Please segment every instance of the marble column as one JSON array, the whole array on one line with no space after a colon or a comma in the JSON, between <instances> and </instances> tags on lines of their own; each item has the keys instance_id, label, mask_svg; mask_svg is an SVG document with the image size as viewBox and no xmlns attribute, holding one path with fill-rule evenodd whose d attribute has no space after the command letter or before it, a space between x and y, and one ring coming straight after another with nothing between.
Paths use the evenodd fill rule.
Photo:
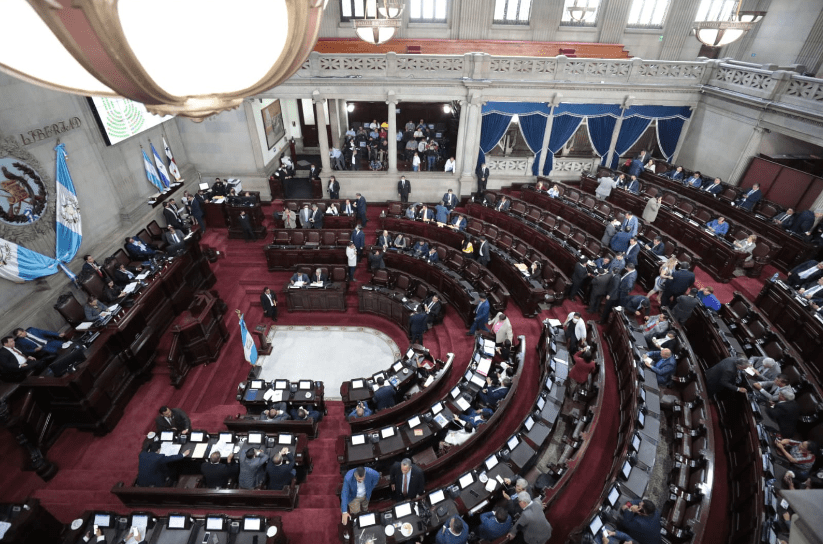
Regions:
<instances>
[{"instance_id":1,"label":"marble column","mask_svg":"<svg viewBox=\"0 0 823 544\"><path fill-rule=\"evenodd\" d=\"M550 137L553 126L554 112L554 106L552 106L550 114L548 118L543 138L537 173L537 176L541 176L547 159L547 149L550 141Z\"/></svg>"},{"instance_id":2,"label":"marble column","mask_svg":"<svg viewBox=\"0 0 823 544\"><path fill-rule=\"evenodd\" d=\"M464 182L475 183L475 169L479 151L480 137L482 122L482 103L479 97L472 97L468 105L466 135L462 152L462 167L460 181Z\"/></svg>"},{"instance_id":3,"label":"marble column","mask_svg":"<svg viewBox=\"0 0 823 544\"><path fill-rule=\"evenodd\" d=\"M621 114L616 123L614 127L609 149L608 154L606 155L607 159L603 166L610 167L613 156L614 155L617 141L622 125L625 108L621 109Z\"/></svg>"},{"instance_id":4,"label":"marble column","mask_svg":"<svg viewBox=\"0 0 823 544\"><path fill-rule=\"evenodd\" d=\"M765 129L762 127L754 127L750 137L743 151L740 155L736 164L731 173L727 182L732 185L739 185L742 177L749 165L752 158L758 154L760 149Z\"/></svg>"},{"instance_id":5,"label":"marble column","mask_svg":"<svg viewBox=\"0 0 823 544\"><path fill-rule=\"evenodd\" d=\"M696 18L700 0L681 0L673 3L670 7L671 12L667 15L663 31L663 43L661 52L659 58L663 60L671 60L676 61L680 60L684 45L688 40L698 41L690 33L691 27Z\"/></svg>"},{"instance_id":6,"label":"marble column","mask_svg":"<svg viewBox=\"0 0 823 544\"><path fill-rule=\"evenodd\" d=\"M397 100L394 97L393 93L390 93L387 101L388 107L388 136L387 140L388 146L388 173L393 174L397 173L397 132L396 109Z\"/></svg>"},{"instance_id":7,"label":"marble column","mask_svg":"<svg viewBox=\"0 0 823 544\"><path fill-rule=\"evenodd\" d=\"M466 135L467 116L468 108L468 102L464 100L460 100L460 113L457 139L455 147L455 162L453 175L461 172L463 161L463 152Z\"/></svg>"},{"instance_id":8,"label":"marble column","mask_svg":"<svg viewBox=\"0 0 823 544\"><path fill-rule=\"evenodd\" d=\"M330 99L328 102L328 106L331 129L331 145L336 148L340 148L340 134L345 131L341 131L340 120L340 111L341 99Z\"/></svg>"},{"instance_id":9,"label":"marble column","mask_svg":"<svg viewBox=\"0 0 823 544\"><path fill-rule=\"evenodd\" d=\"M691 121L695 114L695 107L691 108L692 115L684 122L679 139L674 152L672 156L671 163L675 165L680 151L688 133Z\"/></svg>"},{"instance_id":10,"label":"marble column","mask_svg":"<svg viewBox=\"0 0 823 544\"><path fill-rule=\"evenodd\" d=\"M605 10L601 2L601 9L598 14L598 18L601 22L598 42L603 43L623 43L623 33L625 29L628 17L631 0L609 0L605 5Z\"/></svg>"},{"instance_id":11,"label":"marble column","mask_svg":"<svg viewBox=\"0 0 823 544\"><path fill-rule=\"evenodd\" d=\"M329 144L325 118L324 103L324 99L320 97L319 92L315 91L313 97L315 108L315 117L318 134L318 138L320 151L321 165L322 165L321 174L328 174L332 171L329 154Z\"/></svg>"},{"instance_id":12,"label":"marble column","mask_svg":"<svg viewBox=\"0 0 823 544\"><path fill-rule=\"evenodd\" d=\"M804 42L794 63L806 65L808 72L815 73L821 68L823 59L823 10L822 9ZM822 77L819 73L816 77Z\"/></svg>"}]
</instances>

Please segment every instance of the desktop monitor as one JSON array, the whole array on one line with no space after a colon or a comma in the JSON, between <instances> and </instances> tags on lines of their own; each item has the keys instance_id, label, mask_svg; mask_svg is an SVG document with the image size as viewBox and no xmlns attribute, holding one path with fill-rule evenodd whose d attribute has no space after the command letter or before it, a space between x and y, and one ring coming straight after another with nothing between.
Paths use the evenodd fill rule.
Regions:
<instances>
[{"instance_id":1,"label":"desktop monitor","mask_svg":"<svg viewBox=\"0 0 823 544\"><path fill-rule=\"evenodd\" d=\"M421 421L419 417L420 416L416 416L407 421L410 428L413 428L419 425Z\"/></svg>"},{"instance_id":2,"label":"desktop monitor","mask_svg":"<svg viewBox=\"0 0 823 544\"><path fill-rule=\"evenodd\" d=\"M471 381L473 383L479 387L482 387L487 383L482 375L476 373L472 376Z\"/></svg>"},{"instance_id":3,"label":"desktop monitor","mask_svg":"<svg viewBox=\"0 0 823 544\"><path fill-rule=\"evenodd\" d=\"M609 505L613 508L615 507L619 499L620 495L619 489L618 489L617 485L613 485L607 497L607 501Z\"/></svg>"},{"instance_id":4,"label":"desktop monitor","mask_svg":"<svg viewBox=\"0 0 823 544\"><path fill-rule=\"evenodd\" d=\"M392 368L395 372L399 372L403 369L403 365L404 366L402 362L399 361L393 365Z\"/></svg>"},{"instance_id":5,"label":"desktop monitor","mask_svg":"<svg viewBox=\"0 0 823 544\"><path fill-rule=\"evenodd\" d=\"M209 184L204 182L205 183L200 183L198 186L199 190L207 191L210 189Z\"/></svg>"},{"instance_id":6,"label":"desktop monitor","mask_svg":"<svg viewBox=\"0 0 823 544\"><path fill-rule=\"evenodd\" d=\"M224 524L225 522L225 518L221 516L207 516L206 521L206 525L205 529L208 531L223 531Z\"/></svg>"},{"instance_id":7,"label":"desktop monitor","mask_svg":"<svg viewBox=\"0 0 823 544\"><path fill-rule=\"evenodd\" d=\"M382 429L380 433L382 438L384 439L389 438L395 435L395 431L394 427L388 427L383 429Z\"/></svg>"},{"instance_id":8,"label":"desktop monitor","mask_svg":"<svg viewBox=\"0 0 823 544\"><path fill-rule=\"evenodd\" d=\"M519 438L515 435L508 440L507 445L507 446L510 451L515 449L519 443Z\"/></svg>"},{"instance_id":9,"label":"desktop monitor","mask_svg":"<svg viewBox=\"0 0 823 544\"><path fill-rule=\"evenodd\" d=\"M485 460L485 466L487 470L490 470L496 466L499 462L499 461L496 455L491 456Z\"/></svg>"},{"instance_id":10,"label":"desktop monitor","mask_svg":"<svg viewBox=\"0 0 823 544\"><path fill-rule=\"evenodd\" d=\"M472 379L473 373L471 369L467 369L464 375L464 377L463 379L468 382L469 381Z\"/></svg>"},{"instance_id":11,"label":"desktop monitor","mask_svg":"<svg viewBox=\"0 0 823 544\"><path fill-rule=\"evenodd\" d=\"M406 360L407 359L411 359L414 355L415 353L413 348L409 348L405 355Z\"/></svg>"},{"instance_id":12,"label":"desktop monitor","mask_svg":"<svg viewBox=\"0 0 823 544\"><path fill-rule=\"evenodd\" d=\"M435 415L439 414L443 409L443 405L442 402L437 403L431 407L432 413Z\"/></svg>"},{"instance_id":13,"label":"desktop monitor","mask_svg":"<svg viewBox=\"0 0 823 544\"><path fill-rule=\"evenodd\" d=\"M456 398L459 397L461 392L459 387L455 387L451 390L450 395L452 398Z\"/></svg>"},{"instance_id":14,"label":"desktop monitor","mask_svg":"<svg viewBox=\"0 0 823 544\"><path fill-rule=\"evenodd\" d=\"M242 530L245 531L262 531L262 518L254 516L244 516Z\"/></svg>"},{"instance_id":15,"label":"desktop monitor","mask_svg":"<svg viewBox=\"0 0 823 544\"><path fill-rule=\"evenodd\" d=\"M529 416L524 423L524 425L527 431L530 431L534 425L535 422L532 416Z\"/></svg>"},{"instance_id":16,"label":"desktop monitor","mask_svg":"<svg viewBox=\"0 0 823 544\"><path fill-rule=\"evenodd\" d=\"M200 431L192 431L189 437L189 441L194 442L203 442L206 438L206 436L204 432Z\"/></svg>"},{"instance_id":17,"label":"desktop monitor","mask_svg":"<svg viewBox=\"0 0 823 544\"><path fill-rule=\"evenodd\" d=\"M284 445L288 445L292 444L293 440L293 435L289 433L280 433L278 437L278 444Z\"/></svg>"},{"instance_id":18,"label":"desktop monitor","mask_svg":"<svg viewBox=\"0 0 823 544\"><path fill-rule=\"evenodd\" d=\"M474 478L473 474L469 473L460 477L459 481L458 481L461 489L464 489L470 485L474 482Z\"/></svg>"},{"instance_id":19,"label":"desktop monitor","mask_svg":"<svg viewBox=\"0 0 823 544\"><path fill-rule=\"evenodd\" d=\"M146 514L133 514L131 517L131 527L147 527L149 519L149 516Z\"/></svg>"},{"instance_id":20,"label":"desktop monitor","mask_svg":"<svg viewBox=\"0 0 823 544\"><path fill-rule=\"evenodd\" d=\"M621 473L624 479L628 480L629 477L631 473L632 468L631 464L628 460L624 462L624 463L621 470Z\"/></svg>"},{"instance_id":21,"label":"desktop monitor","mask_svg":"<svg viewBox=\"0 0 823 544\"><path fill-rule=\"evenodd\" d=\"M168 522L168 529L186 529L186 515L169 515Z\"/></svg>"},{"instance_id":22,"label":"desktop monitor","mask_svg":"<svg viewBox=\"0 0 823 544\"><path fill-rule=\"evenodd\" d=\"M641 402L645 404L646 400L646 390L639 386L638 382L636 380L635 385L636 389L637 388L639 396Z\"/></svg>"},{"instance_id":23,"label":"desktop monitor","mask_svg":"<svg viewBox=\"0 0 823 544\"><path fill-rule=\"evenodd\" d=\"M639 451L640 445L641 447L642 440L639 434L635 433L634 437L633 437L631 446L632 448L635 452Z\"/></svg>"},{"instance_id":24,"label":"desktop monitor","mask_svg":"<svg viewBox=\"0 0 823 544\"><path fill-rule=\"evenodd\" d=\"M433 506L445 500L445 494L442 489L434 492L430 493L429 497L430 503Z\"/></svg>"},{"instance_id":25,"label":"desktop monitor","mask_svg":"<svg viewBox=\"0 0 823 544\"><path fill-rule=\"evenodd\" d=\"M274 385L274 389L288 389L289 387L288 380L275 380Z\"/></svg>"},{"instance_id":26,"label":"desktop monitor","mask_svg":"<svg viewBox=\"0 0 823 544\"><path fill-rule=\"evenodd\" d=\"M231 432L220 432L218 442L230 443L234 441L234 434Z\"/></svg>"},{"instance_id":27,"label":"desktop monitor","mask_svg":"<svg viewBox=\"0 0 823 544\"><path fill-rule=\"evenodd\" d=\"M356 379L358 380L352 380L352 389L357 389L364 388L365 384L364 380L360 379Z\"/></svg>"},{"instance_id":28,"label":"desktop monitor","mask_svg":"<svg viewBox=\"0 0 823 544\"><path fill-rule=\"evenodd\" d=\"M551 377L547 377L545 384L545 388L550 391L552 389L553 385L553 381Z\"/></svg>"},{"instance_id":29,"label":"desktop monitor","mask_svg":"<svg viewBox=\"0 0 823 544\"><path fill-rule=\"evenodd\" d=\"M376 524L377 519L375 513L369 513L367 514L363 514L358 517L357 521L360 528L365 528Z\"/></svg>"},{"instance_id":30,"label":"desktop monitor","mask_svg":"<svg viewBox=\"0 0 823 544\"><path fill-rule=\"evenodd\" d=\"M105 513L97 513L94 517L94 524L101 528L107 528L111 527L112 523L112 515Z\"/></svg>"},{"instance_id":31,"label":"desktop monitor","mask_svg":"<svg viewBox=\"0 0 823 544\"><path fill-rule=\"evenodd\" d=\"M172 431L162 431L160 435L160 440L164 442L173 441L174 439L174 432Z\"/></svg>"},{"instance_id":32,"label":"desktop monitor","mask_svg":"<svg viewBox=\"0 0 823 544\"><path fill-rule=\"evenodd\" d=\"M262 380L253 380L252 379L250 388L253 389L261 389L264 387L264 383L266 383Z\"/></svg>"},{"instance_id":33,"label":"desktop monitor","mask_svg":"<svg viewBox=\"0 0 823 544\"><path fill-rule=\"evenodd\" d=\"M300 380L299 382L298 389L305 390L312 389L312 381L308 380Z\"/></svg>"},{"instance_id":34,"label":"desktop monitor","mask_svg":"<svg viewBox=\"0 0 823 544\"><path fill-rule=\"evenodd\" d=\"M384 381L386 378L385 372L381 372L383 371L380 372L373 375L373 379L376 383L378 379L378 378L382 378Z\"/></svg>"},{"instance_id":35,"label":"desktop monitor","mask_svg":"<svg viewBox=\"0 0 823 544\"><path fill-rule=\"evenodd\" d=\"M640 427L642 429L645 425L645 414L641 411L643 410L639 410L638 413L638 420L637 420Z\"/></svg>"},{"instance_id":36,"label":"desktop monitor","mask_svg":"<svg viewBox=\"0 0 823 544\"><path fill-rule=\"evenodd\" d=\"M353 446L355 446L365 444L365 435L363 434L359 434L357 435L353 435L351 438L351 442Z\"/></svg>"},{"instance_id":37,"label":"desktop monitor","mask_svg":"<svg viewBox=\"0 0 823 544\"><path fill-rule=\"evenodd\" d=\"M259 432L248 432L248 443L251 444L258 445L263 443L263 433Z\"/></svg>"},{"instance_id":38,"label":"desktop monitor","mask_svg":"<svg viewBox=\"0 0 823 544\"><path fill-rule=\"evenodd\" d=\"M542 397L542 396L538 399L537 404L537 408L538 410L542 410L544 408L546 401L545 397Z\"/></svg>"},{"instance_id":39,"label":"desktop monitor","mask_svg":"<svg viewBox=\"0 0 823 544\"><path fill-rule=\"evenodd\" d=\"M395 513L396 519L399 519L408 516L412 515L412 507L410 503L406 503L395 506Z\"/></svg>"},{"instance_id":40,"label":"desktop monitor","mask_svg":"<svg viewBox=\"0 0 823 544\"><path fill-rule=\"evenodd\" d=\"M599 515L596 515L592 521L589 525L590 533L597 538L604 525Z\"/></svg>"}]
</instances>

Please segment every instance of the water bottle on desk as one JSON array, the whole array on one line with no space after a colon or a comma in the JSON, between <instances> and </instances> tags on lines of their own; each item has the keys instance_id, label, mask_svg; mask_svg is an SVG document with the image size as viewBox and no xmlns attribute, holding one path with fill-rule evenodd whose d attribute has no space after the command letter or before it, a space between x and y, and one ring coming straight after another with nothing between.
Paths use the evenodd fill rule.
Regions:
<instances>
[{"instance_id":1,"label":"water bottle on desk","mask_svg":"<svg viewBox=\"0 0 823 544\"><path fill-rule=\"evenodd\" d=\"M779 278L779 273L776 272L770 279L771 282L776 282Z\"/></svg>"}]
</instances>

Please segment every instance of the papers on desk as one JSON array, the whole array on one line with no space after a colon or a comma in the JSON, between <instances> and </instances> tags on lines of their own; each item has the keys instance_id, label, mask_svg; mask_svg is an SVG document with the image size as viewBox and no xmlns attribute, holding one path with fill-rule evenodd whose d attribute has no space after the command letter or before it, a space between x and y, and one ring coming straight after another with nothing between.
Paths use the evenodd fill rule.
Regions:
<instances>
[{"instance_id":1,"label":"papers on desk","mask_svg":"<svg viewBox=\"0 0 823 544\"><path fill-rule=\"evenodd\" d=\"M114 305L109 307L108 310L108 314L104 312L100 315L107 315L109 314L113 315L120 311L121 307L118 303Z\"/></svg>"},{"instance_id":2,"label":"papers on desk","mask_svg":"<svg viewBox=\"0 0 823 544\"><path fill-rule=\"evenodd\" d=\"M224 202L225 198L226 197L220 196L215 196L211 199L212 203L214 203L219 204Z\"/></svg>"},{"instance_id":3,"label":"papers on desk","mask_svg":"<svg viewBox=\"0 0 823 544\"><path fill-rule=\"evenodd\" d=\"M465 411L469 409L471 406L469 402L464 398L460 397L455 400L455 404L462 410L460 411Z\"/></svg>"},{"instance_id":4,"label":"papers on desk","mask_svg":"<svg viewBox=\"0 0 823 544\"><path fill-rule=\"evenodd\" d=\"M268 389L263 396L264 401L277 402L281 402L283 399L283 390L274 390Z\"/></svg>"},{"instance_id":5,"label":"papers on desk","mask_svg":"<svg viewBox=\"0 0 823 544\"><path fill-rule=\"evenodd\" d=\"M495 352L495 342L492 340L488 339L484 339L484 341L483 350L486 355L493 356Z\"/></svg>"},{"instance_id":6,"label":"papers on desk","mask_svg":"<svg viewBox=\"0 0 823 544\"><path fill-rule=\"evenodd\" d=\"M205 457L209 444L206 442L201 442L196 445L192 453L192 458L197 459L201 459Z\"/></svg>"},{"instance_id":7,"label":"papers on desk","mask_svg":"<svg viewBox=\"0 0 823 544\"><path fill-rule=\"evenodd\" d=\"M437 414L433 419L438 425L441 429L447 427L449 423L447 419L441 414Z\"/></svg>"},{"instance_id":8,"label":"papers on desk","mask_svg":"<svg viewBox=\"0 0 823 544\"><path fill-rule=\"evenodd\" d=\"M548 321L549 325L553 327L560 327L562 326L562 322L559 320L550 318Z\"/></svg>"},{"instance_id":9,"label":"papers on desk","mask_svg":"<svg viewBox=\"0 0 823 544\"><path fill-rule=\"evenodd\" d=\"M182 444L177 444L170 442L162 442L159 453L163 455L168 456L177 455L180 451Z\"/></svg>"},{"instance_id":10,"label":"papers on desk","mask_svg":"<svg viewBox=\"0 0 823 544\"><path fill-rule=\"evenodd\" d=\"M744 369L744 372L750 376L755 376L755 371L753 367L747 367L748 368Z\"/></svg>"},{"instance_id":11,"label":"papers on desk","mask_svg":"<svg viewBox=\"0 0 823 544\"><path fill-rule=\"evenodd\" d=\"M233 453L234 445L229 442L218 442L212 446L212 452L216 451L220 453L221 458L226 458Z\"/></svg>"},{"instance_id":12,"label":"papers on desk","mask_svg":"<svg viewBox=\"0 0 823 544\"><path fill-rule=\"evenodd\" d=\"M147 278L151 272L147 271L136 276L136 279L139 280L143 280Z\"/></svg>"},{"instance_id":13,"label":"papers on desk","mask_svg":"<svg viewBox=\"0 0 823 544\"><path fill-rule=\"evenodd\" d=\"M75 330L81 331L85 331L89 329L93 324L93 322L90 322L86 321L81 323L75 327Z\"/></svg>"},{"instance_id":14,"label":"papers on desk","mask_svg":"<svg viewBox=\"0 0 823 544\"><path fill-rule=\"evenodd\" d=\"M302 281L296 281L294 284L290 285L290 288L298 288L302 287L305 283Z\"/></svg>"},{"instance_id":15,"label":"papers on desk","mask_svg":"<svg viewBox=\"0 0 823 544\"><path fill-rule=\"evenodd\" d=\"M123 292L127 294L134 292L139 284L138 282L130 282L123 290Z\"/></svg>"},{"instance_id":16,"label":"papers on desk","mask_svg":"<svg viewBox=\"0 0 823 544\"><path fill-rule=\"evenodd\" d=\"M521 263L516 263L515 266L520 272L524 273L528 273L528 268L525 264Z\"/></svg>"},{"instance_id":17,"label":"papers on desk","mask_svg":"<svg viewBox=\"0 0 823 544\"><path fill-rule=\"evenodd\" d=\"M476 369L476 372L484 376L487 376L493 359L485 357L480 360Z\"/></svg>"},{"instance_id":18,"label":"papers on desk","mask_svg":"<svg viewBox=\"0 0 823 544\"><path fill-rule=\"evenodd\" d=\"M322 287L324 286L324 282L320 281L316 281L318 282L314 282L310 283L310 286L313 287Z\"/></svg>"}]
</instances>

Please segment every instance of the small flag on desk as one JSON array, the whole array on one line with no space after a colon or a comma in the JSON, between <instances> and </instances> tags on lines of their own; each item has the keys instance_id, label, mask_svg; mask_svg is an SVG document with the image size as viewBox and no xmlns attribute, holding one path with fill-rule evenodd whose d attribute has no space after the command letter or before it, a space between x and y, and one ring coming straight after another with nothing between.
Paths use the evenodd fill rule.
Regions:
<instances>
[{"instance_id":1,"label":"small flag on desk","mask_svg":"<svg viewBox=\"0 0 823 544\"><path fill-rule=\"evenodd\" d=\"M257 348L252 337L248 331L245 323L243 314L241 314L239 310L236 310L239 318L239 323L241 331L241 338L243 345L245 359L253 365L256 365L258 358Z\"/></svg>"},{"instance_id":2,"label":"small flag on desk","mask_svg":"<svg viewBox=\"0 0 823 544\"><path fill-rule=\"evenodd\" d=\"M174 178L177 182L181 181L181 177L180 172L173 156L171 149L166 141L165 137L163 137L163 144L167 158L169 162L169 171Z\"/></svg>"},{"instance_id":3,"label":"small flag on desk","mask_svg":"<svg viewBox=\"0 0 823 544\"><path fill-rule=\"evenodd\" d=\"M150 144L152 153L154 157L155 162L160 179L165 187L168 188L170 184L167 170L165 165L161 158L154 147L152 142Z\"/></svg>"}]
</instances>

